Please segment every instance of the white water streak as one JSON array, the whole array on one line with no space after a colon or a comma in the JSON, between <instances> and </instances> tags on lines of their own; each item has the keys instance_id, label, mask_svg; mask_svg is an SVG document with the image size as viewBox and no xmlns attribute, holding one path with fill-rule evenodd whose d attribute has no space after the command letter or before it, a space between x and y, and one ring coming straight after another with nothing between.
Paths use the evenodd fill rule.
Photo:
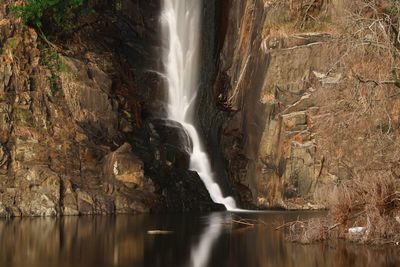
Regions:
<instances>
[{"instance_id":1,"label":"white water streak","mask_svg":"<svg viewBox=\"0 0 400 267\"><path fill-rule=\"evenodd\" d=\"M198 244L191 248L191 262L189 266L194 267L203 267L207 266L213 246L222 233L223 226L225 222L224 221L221 213L215 213L210 215L208 219L208 226L202 234Z\"/></svg>"},{"instance_id":2,"label":"white water streak","mask_svg":"<svg viewBox=\"0 0 400 267\"><path fill-rule=\"evenodd\" d=\"M162 18L163 26L163 39L168 41L168 51L163 56L163 60L165 67L168 86L168 118L182 124L192 141L193 145L193 151L190 159L191 163L190 168L198 173L205 185L213 201L224 205L229 210L236 210L236 203L232 197L224 197L218 184L214 181L210 161L205 151L202 146L200 138L194 125L194 104L199 84L200 62L200 42L201 24L202 4L202 0L163 0L163 9Z\"/></svg>"}]
</instances>

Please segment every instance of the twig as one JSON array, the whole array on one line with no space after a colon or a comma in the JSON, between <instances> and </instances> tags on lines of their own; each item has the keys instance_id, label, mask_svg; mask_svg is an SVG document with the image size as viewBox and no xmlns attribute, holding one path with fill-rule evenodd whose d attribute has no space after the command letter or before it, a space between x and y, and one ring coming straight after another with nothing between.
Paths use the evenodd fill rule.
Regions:
<instances>
[{"instance_id":1,"label":"twig","mask_svg":"<svg viewBox=\"0 0 400 267\"><path fill-rule=\"evenodd\" d=\"M304 226L305 222L306 221L302 221L296 220L298 221L292 221L284 224L276 228L275 229L275 230L279 230L283 228L292 226L298 223L301 224L303 224Z\"/></svg>"},{"instance_id":2,"label":"twig","mask_svg":"<svg viewBox=\"0 0 400 267\"><path fill-rule=\"evenodd\" d=\"M361 82L364 83L374 83L376 86L381 85L387 84L391 84L395 85L395 86L400 88L400 80L389 80L379 81L370 79L366 79L362 77L358 74L356 74L357 79Z\"/></svg>"},{"instance_id":3,"label":"twig","mask_svg":"<svg viewBox=\"0 0 400 267\"><path fill-rule=\"evenodd\" d=\"M258 220L259 222L266 226L268 225L263 221L264 220L259 219Z\"/></svg>"},{"instance_id":4,"label":"twig","mask_svg":"<svg viewBox=\"0 0 400 267\"><path fill-rule=\"evenodd\" d=\"M147 234L152 235L163 235L170 234L174 233L172 231L160 230L149 230L148 229Z\"/></svg>"},{"instance_id":5,"label":"twig","mask_svg":"<svg viewBox=\"0 0 400 267\"><path fill-rule=\"evenodd\" d=\"M60 51L60 48L56 45L47 39L47 38L43 32L41 28L39 28L39 35L47 44L58 52Z\"/></svg>"},{"instance_id":6,"label":"twig","mask_svg":"<svg viewBox=\"0 0 400 267\"><path fill-rule=\"evenodd\" d=\"M301 28L304 28L305 26L306 21L308 16L311 16L308 13L312 6L315 4L316 0L313 0L309 5L306 10L301 24L301 26L300 24Z\"/></svg>"},{"instance_id":7,"label":"twig","mask_svg":"<svg viewBox=\"0 0 400 267\"><path fill-rule=\"evenodd\" d=\"M333 225L328 228L327 231L330 231L336 228L342 224L343 223L337 223Z\"/></svg>"},{"instance_id":8,"label":"twig","mask_svg":"<svg viewBox=\"0 0 400 267\"><path fill-rule=\"evenodd\" d=\"M247 222L242 221L232 220L233 224L234 223L250 226L254 226L255 225Z\"/></svg>"}]
</instances>

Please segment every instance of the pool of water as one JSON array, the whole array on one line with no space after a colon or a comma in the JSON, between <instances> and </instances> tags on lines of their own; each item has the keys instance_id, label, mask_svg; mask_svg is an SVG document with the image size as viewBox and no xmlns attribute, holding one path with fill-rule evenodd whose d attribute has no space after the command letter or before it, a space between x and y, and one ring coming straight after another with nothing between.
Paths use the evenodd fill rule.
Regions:
<instances>
[{"instance_id":1,"label":"pool of water","mask_svg":"<svg viewBox=\"0 0 400 267\"><path fill-rule=\"evenodd\" d=\"M396 247L374 248L350 244L326 244L304 245L286 242L284 232L274 230L276 226L298 218L307 218L321 215L317 213L278 212L271 211L262 213L242 213L236 214L242 217L256 220L260 219L267 224L261 224L251 227L231 223L234 215L227 212L205 214L143 215L110 216L47 218L27 218L0 221L0 266L79 266L92 267L111 266L156 267L160 266L167 267L193 266L197 267L214 266L279 267L344 266L400 266L400 249ZM154 230L167 232L153 232Z\"/></svg>"}]
</instances>

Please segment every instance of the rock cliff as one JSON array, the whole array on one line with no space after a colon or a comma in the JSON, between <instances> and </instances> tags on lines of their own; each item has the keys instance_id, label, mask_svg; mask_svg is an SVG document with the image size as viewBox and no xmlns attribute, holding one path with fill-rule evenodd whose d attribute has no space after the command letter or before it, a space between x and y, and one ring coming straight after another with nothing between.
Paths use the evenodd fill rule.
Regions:
<instances>
[{"instance_id":1,"label":"rock cliff","mask_svg":"<svg viewBox=\"0 0 400 267\"><path fill-rule=\"evenodd\" d=\"M230 181L242 205L296 209L322 208L328 203L327 193L333 191L338 184L357 177L393 176L398 179L399 158L395 148L398 144L399 106L397 75L398 60L391 47L397 31L392 32L390 25L398 23L397 18L390 15L395 9L389 2L381 1L372 7L364 1L299 1L233 0L225 3L224 22L218 22L225 30L218 34L222 41L217 72L212 93L215 114L222 117L216 126L221 135L213 137L210 125L203 121L204 130L220 146L229 174ZM387 20L385 25L379 17L385 14ZM371 24L360 23L363 19Z\"/></svg>"},{"instance_id":2,"label":"rock cliff","mask_svg":"<svg viewBox=\"0 0 400 267\"><path fill-rule=\"evenodd\" d=\"M18 20L10 10L11 1L3 1L0 7L0 216L43 216L203 210L220 208L212 203L207 191L196 173L188 171L188 153L182 147L185 137L180 131L179 126L154 118L163 113L161 102L163 96L161 78L151 70L158 70L160 45L158 29L159 1L121 1L114 12L106 1L88 1L97 11L80 19L78 29L68 37L61 37L51 42Z\"/></svg>"},{"instance_id":3,"label":"rock cliff","mask_svg":"<svg viewBox=\"0 0 400 267\"><path fill-rule=\"evenodd\" d=\"M198 122L218 180L226 194L233 195L243 208L315 209L325 207L330 200L326 196L342 183L364 177L391 177L397 180L400 176L399 139L400 128L399 67L398 10L391 1L377 1L372 7L369 1L323 0L232 0L208 1L204 2L202 74L198 102ZM166 120L164 102L165 95L164 80L156 71L162 70L159 20L160 0L131 0L115 1L95 0L86 3L97 12L85 15L77 21L78 28L73 34L47 39L15 17L10 10L11 0L0 3L0 216L36 216L206 210L217 209L196 173L188 170L190 142L179 124Z\"/></svg>"}]
</instances>

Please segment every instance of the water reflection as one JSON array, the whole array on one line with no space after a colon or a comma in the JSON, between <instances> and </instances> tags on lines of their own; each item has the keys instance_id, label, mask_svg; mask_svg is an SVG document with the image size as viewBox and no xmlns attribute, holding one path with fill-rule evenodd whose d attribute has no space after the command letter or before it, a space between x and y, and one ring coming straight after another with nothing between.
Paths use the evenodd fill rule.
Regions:
<instances>
[{"instance_id":1,"label":"water reflection","mask_svg":"<svg viewBox=\"0 0 400 267\"><path fill-rule=\"evenodd\" d=\"M240 216L254 219L261 218L269 225L256 227L233 227L225 223L231 219L228 213L215 213L205 216L191 215L128 216L106 217L77 217L54 219L46 218L5 220L0 222L0 266L14 267L25 266L131 266L137 267L146 266L154 267L161 266L233 266L277 267L306 266L400 266L400 250L396 247L388 247L381 249L339 243L330 245L322 244L307 246L289 243L284 240L284 233L274 231L274 226L297 218L298 213L287 213L274 212L263 214L240 214ZM174 231L169 235L148 235L146 231L155 229ZM300 214L300 217L314 216L312 213Z\"/></svg>"},{"instance_id":2,"label":"water reflection","mask_svg":"<svg viewBox=\"0 0 400 267\"><path fill-rule=\"evenodd\" d=\"M223 213L213 213L208 218L208 225L201 236L199 243L192 248L191 255L191 262L190 266L197 267L203 267L207 266L213 246L216 241L221 235L223 226L226 225L226 221L224 221Z\"/></svg>"}]
</instances>

